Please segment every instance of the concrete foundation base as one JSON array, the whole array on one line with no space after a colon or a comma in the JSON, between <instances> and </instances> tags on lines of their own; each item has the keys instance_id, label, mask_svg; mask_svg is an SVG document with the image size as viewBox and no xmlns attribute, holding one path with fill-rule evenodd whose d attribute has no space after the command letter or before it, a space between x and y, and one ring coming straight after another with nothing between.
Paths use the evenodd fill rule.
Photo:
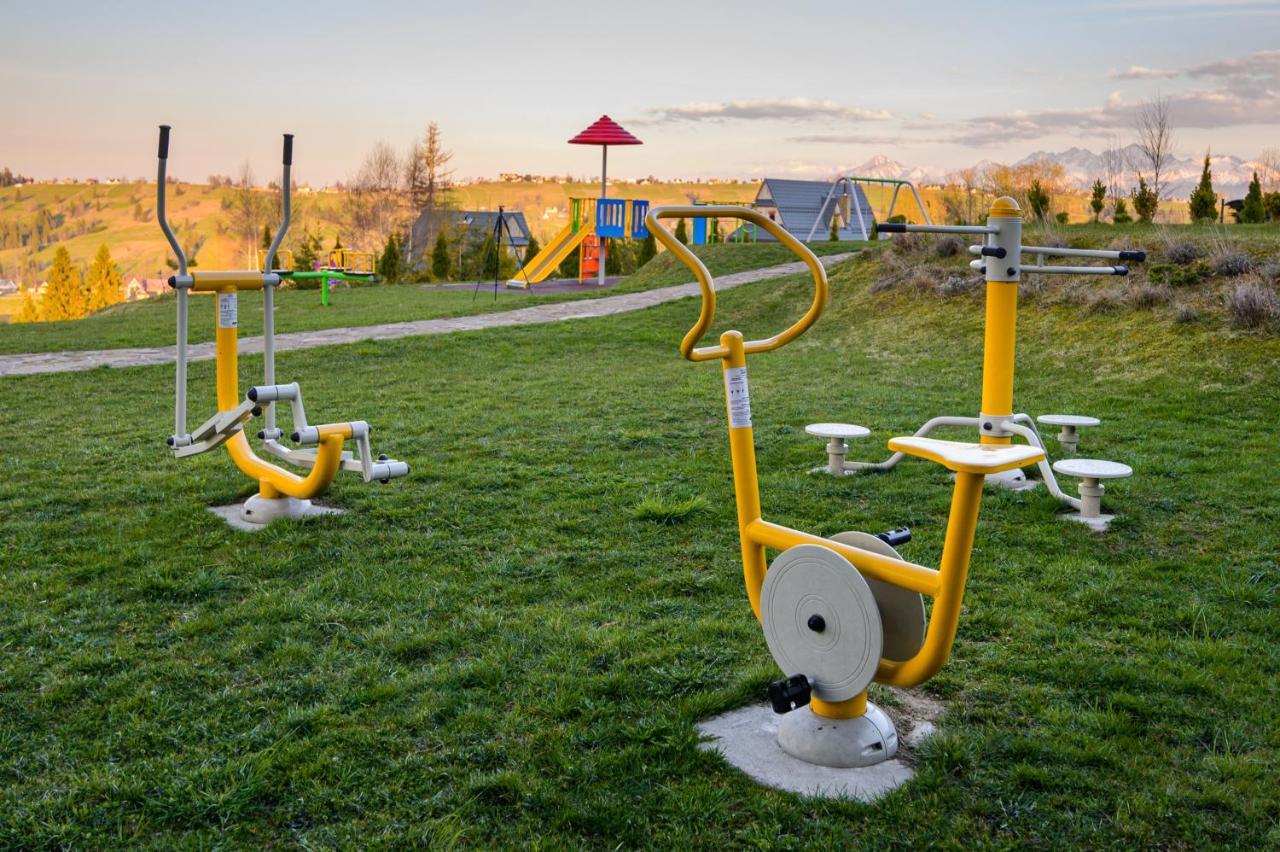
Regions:
<instances>
[{"instance_id":1,"label":"concrete foundation base","mask_svg":"<svg viewBox=\"0 0 1280 852\"><path fill-rule=\"evenodd\" d=\"M1087 517L1077 512L1073 512L1059 515L1060 519L1073 521L1087 525L1095 532L1104 532L1108 530L1112 521L1116 516L1112 514L1101 514L1095 517Z\"/></svg>"},{"instance_id":2,"label":"concrete foundation base","mask_svg":"<svg viewBox=\"0 0 1280 852\"><path fill-rule=\"evenodd\" d=\"M261 523L249 520L245 516L245 504L232 504L208 508L210 512L221 518L234 528L248 532L255 532L265 528L271 521L281 517L307 517L321 515L332 515L345 514L346 510L316 505L308 501L298 501L294 500L288 514L280 513L264 513L267 519Z\"/></svg>"},{"instance_id":3,"label":"concrete foundation base","mask_svg":"<svg viewBox=\"0 0 1280 852\"><path fill-rule=\"evenodd\" d=\"M856 768L834 768L816 765L791 756L778 743L779 728L786 717L775 713L766 705L741 708L699 723L698 730L709 739L699 747L720 753L728 762L762 785L808 797L846 799L870 802L910 781L914 773L905 757L936 729L935 724L942 711L941 705L926 698L897 690L890 690L901 705L889 709L902 736L898 752L894 758L871 766Z\"/></svg>"}]
</instances>

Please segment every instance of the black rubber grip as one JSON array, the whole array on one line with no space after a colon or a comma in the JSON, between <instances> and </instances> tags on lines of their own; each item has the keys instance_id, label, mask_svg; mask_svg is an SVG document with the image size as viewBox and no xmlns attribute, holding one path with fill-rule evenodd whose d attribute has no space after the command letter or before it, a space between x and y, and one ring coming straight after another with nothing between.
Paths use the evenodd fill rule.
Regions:
<instances>
[{"instance_id":1,"label":"black rubber grip","mask_svg":"<svg viewBox=\"0 0 1280 852\"><path fill-rule=\"evenodd\" d=\"M1119 253L1119 260L1131 261L1139 263L1145 262L1146 258L1146 251L1136 250L1121 250Z\"/></svg>"},{"instance_id":2,"label":"black rubber grip","mask_svg":"<svg viewBox=\"0 0 1280 852\"><path fill-rule=\"evenodd\" d=\"M1118 265L1113 268L1113 274L1117 276L1126 276L1129 274L1129 270L1126 266Z\"/></svg>"},{"instance_id":3,"label":"black rubber grip","mask_svg":"<svg viewBox=\"0 0 1280 852\"><path fill-rule=\"evenodd\" d=\"M258 396L257 387L251 387L246 395L250 401L257 402Z\"/></svg>"},{"instance_id":4,"label":"black rubber grip","mask_svg":"<svg viewBox=\"0 0 1280 852\"><path fill-rule=\"evenodd\" d=\"M886 233L906 233L906 223L878 223L875 230Z\"/></svg>"},{"instance_id":5,"label":"black rubber grip","mask_svg":"<svg viewBox=\"0 0 1280 852\"><path fill-rule=\"evenodd\" d=\"M168 125L160 125L159 128L160 131L158 149L158 158L162 160L167 160L169 144L169 139L171 127Z\"/></svg>"},{"instance_id":6,"label":"black rubber grip","mask_svg":"<svg viewBox=\"0 0 1280 852\"><path fill-rule=\"evenodd\" d=\"M291 165L293 154L293 134L284 134L283 160L283 164L287 166Z\"/></svg>"},{"instance_id":7,"label":"black rubber grip","mask_svg":"<svg viewBox=\"0 0 1280 852\"><path fill-rule=\"evenodd\" d=\"M980 252L982 256L999 258L1001 259L1007 256L1007 252L1005 248L997 246L982 246Z\"/></svg>"}]
</instances>

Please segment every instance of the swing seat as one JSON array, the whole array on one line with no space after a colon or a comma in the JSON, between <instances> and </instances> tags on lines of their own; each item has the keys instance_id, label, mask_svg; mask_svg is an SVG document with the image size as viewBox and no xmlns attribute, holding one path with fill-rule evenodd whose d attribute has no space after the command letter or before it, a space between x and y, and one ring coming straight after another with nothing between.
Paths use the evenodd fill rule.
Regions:
<instances>
[{"instance_id":1,"label":"swing seat","mask_svg":"<svg viewBox=\"0 0 1280 852\"><path fill-rule=\"evenodd\" d=\"M1042 449L1026 445L970 443L909 436L892 438L888 443L888 449L937 462L952 471L985 475L1023 467L1043 460L1045 455Z\"/></svg>"}]
</instances>

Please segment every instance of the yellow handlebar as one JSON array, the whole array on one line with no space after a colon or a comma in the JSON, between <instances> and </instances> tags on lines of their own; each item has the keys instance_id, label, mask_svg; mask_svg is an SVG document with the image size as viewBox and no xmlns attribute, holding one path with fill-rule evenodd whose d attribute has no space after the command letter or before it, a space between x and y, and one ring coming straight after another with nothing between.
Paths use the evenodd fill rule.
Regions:
<instances>
[{"instance_id":1,"label":"yellow handlebar","mask_svg":"<svg viewBox=\"0 0 1280 852\"><path fill-rule=\"evenodd\" d=\"M722 345L695 348L695 344L706 334L714 318L716 303L716 294L712 277L703 263L688 247L676 240L673 234L659 223L659 219L682 218L734 218L755 224L763 228L806 263L813 277L815 289L813 303L801 319L777 335L760 340L746 342L743 349L746 354L771 351L785 345L808 329L819 317L828 304L829 292L826 271L810 249L781 226L761 213L742 206L699 206L669 206L652 208L646 218L646 225L655 238L694 272L702 293L701 315L693 327L683 338L679 347L682 356L691 361L705 361L728 356L728 349Z\"/></svg>"}]
</instances>

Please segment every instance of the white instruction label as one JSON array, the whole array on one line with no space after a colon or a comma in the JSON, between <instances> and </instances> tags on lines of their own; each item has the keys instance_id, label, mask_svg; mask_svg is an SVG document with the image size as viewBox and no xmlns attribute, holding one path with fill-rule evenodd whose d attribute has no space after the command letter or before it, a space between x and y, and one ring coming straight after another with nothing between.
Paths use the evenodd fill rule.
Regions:
<instances>
[{"instance_id":1,"label":"white instruction label","mask_svg":"<svg viewBox=\"0 0 1280 852\"><path fill-rule=\"evenodd\" d=\"M217 295L218 317L217 324L219 328L236 328L238 324L238 293L221 293Z\"/></svg>"},{"instance_id":2,"label":"white instruction label","mask_svg":"<svg viewBox=\"0 0 1280 852\"><path fill-rule=\"evenodd\" d=\"M751 418L750 401L746 366L737 368L729 368L724 371L730 428L748 428L752 426Z\"/></svg>"}]
</instances>

